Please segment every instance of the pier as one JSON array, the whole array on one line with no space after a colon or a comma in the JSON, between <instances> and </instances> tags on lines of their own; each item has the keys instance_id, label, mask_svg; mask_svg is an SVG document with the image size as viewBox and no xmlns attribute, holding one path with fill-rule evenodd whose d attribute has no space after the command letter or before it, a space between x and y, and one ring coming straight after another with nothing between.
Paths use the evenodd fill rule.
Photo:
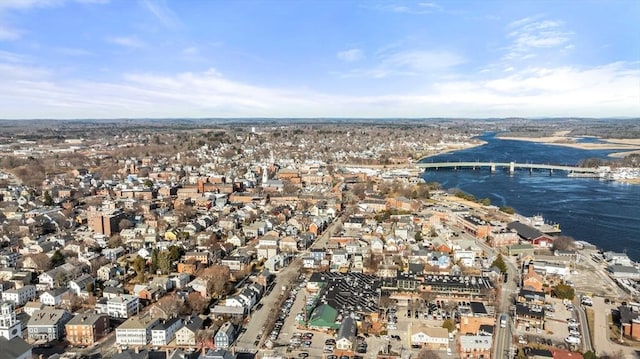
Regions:
<instances>
[{"instance_id":1,"label":"pier","mask_svg":"<svg viewBox=\"0 0 640 359\"><path fill-rule=\"evenodd\" d=\"M551 174L555 171L563 171L572 173L595 174L599 172L597 168L581 167L562 165L526 163L506 162L424 162L416 164L418 168L425 169L423 170L444 168L459 169L464 168L466 169L489 168L491 172L496 172L496 168L501 168L508 169L509 173L514 173L516 169L523 169L531 171L536 170L548 170Z\"/></svg>"}]
</instances>

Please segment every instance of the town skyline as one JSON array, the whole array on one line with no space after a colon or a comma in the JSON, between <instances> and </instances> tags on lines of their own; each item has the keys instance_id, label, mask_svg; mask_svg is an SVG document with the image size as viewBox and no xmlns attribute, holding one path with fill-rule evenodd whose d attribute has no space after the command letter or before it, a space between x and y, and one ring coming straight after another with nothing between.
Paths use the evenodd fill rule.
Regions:
<instances>
[{"instance_id":1,"label":"town skyline","mask_svg":"<svg viewBox=\"0 0 640 359\"><path fill-rule=\"evenodd\" d=\"M638 81L640 77L637 34L639 5L631 1L587 2L578 7L568 1L549 4L533 2L316 2L207 2L83 0L4 1L0 6L0 86L2 92L0 118L11 119L139 118L352 117L360 118L503 117L636 117L640 115Z\"/></svg>"}]
</instances>

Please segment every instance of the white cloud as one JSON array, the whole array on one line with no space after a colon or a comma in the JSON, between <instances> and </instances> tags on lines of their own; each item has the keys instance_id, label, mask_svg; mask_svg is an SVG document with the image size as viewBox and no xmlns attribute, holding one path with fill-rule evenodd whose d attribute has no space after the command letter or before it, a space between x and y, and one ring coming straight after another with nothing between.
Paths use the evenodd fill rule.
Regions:
<instances>
[{"instance_id":1,"label":"white cloud","mask_svg":"<svg viewBox=\"0 0 640 359\"><path fill-rule=\"evenodd\" d=\"M503 57L507 60L526 60L537 56L540 49L547 51L554 48L560 49L563 48L567 50L574 46L569 43L573 34L571 32L564 29L564 23L557 20L542 20L538 17L529 17L514 21L507 26L510 31L507 36L511 43L508 48L508 53Z\"/></svg>"},{"instance_id":2,"label":"white cloud","mask_svg":"<svg viewBox=\"0 0 640 359\"><path fill-rule=\"evenodd\" d=\"M370 68L360 68L354 69L346 73L339 73L343 77L356 77L383 78L397 76L413 76L438 75L467 61L463 57L453 52L438 50L431 51L423 50L394 50L383 51L378 54L378 64Z\"/></svg>"},{"instance_id":3,"label":"white cloud","mask_svg":"<svg viewBox=\"0 0 640 359\"><path fill-rule=\"evenodd\" d=\"M61 6L69 1L63 0L0 0L0 21L2 21L3 14L4 14L14 11L26 11L35 8L41 8ZM24 32L23 30L11 27L10 25L0 23L0 41L18 40ZM111 0L75 0L75 2L80 3L104 4L109 2Z\"/></svg>"},{"instance_id":4,"label":"white cloud","mask_svg":"<svg viewBox=\"0 0 640 359\"><path fill-rule=\"evenodd\" d=\"M338 59L339 59L345 62L355 62L361 60L364 56L364 54L362 50L357 48L353 48L351 49L339 52L337 54Z\"/></svg>"},{"instance_id":5,"label":"white cloud","mask_svg":"<svg viewBox=\"0 0 640 359\"><path fill-rule=\"evenodd\" d=\"M21 36L21 31L12 28L2 24L0 24L0 41L15 40L20 38Z\"/></svg>"},{"instance_id":6,"label":"white cloud","mask_svg":"<svg viewBox=\"0 0 640 359\"><path fill-rule=\"evenodd\" d=\"M429 14L440 11L442 11L442 7L434 2L421 2L416 4L408 3L404 3L392 2L390 3L379 3L372 6L366 6L368 8L378 11L402 14L420 15Z\"/></svg>"},{"instance_id":7,"label":"white cloud","mask_svg":"<svg viewBox=\"0 0 640 359\"><path fill-rule=\"evenodd\" d=\"M106 39L108 42L125 47L132 48L140 48L145 46L145 44L141 41L135 37L131 36L127 37L128 36L123 36L119 37L110 37Z\"/></svg>"},{"instance_id":8,"label":"white cloud","mask_svg":"<svg viewBox=\"0 0 640 359\"><path fill-rule=\"evenodd\" d=\"M522 116L527 117L550 116L640 116L640 87L637 80L640 76L639 63L615 63L590 68L564 67L535 67L477 80L444 80L412 93L392 93L373 96L351 95L338 95L299 88L276 88L245 83L227 78L214 69L202 72L186 72L174 74L131 73L118 80L107 82L67 79L62 80L49 70L13 63L5 63L0 56L0 94L0 118L100 118L165 117L415 117L449 116L453 117Z\"/></svg>"},{"instance_id":9,"label":"white cloud","mask_svg":"<svg viewBox=\"0 0 640 359\"><path fill-rule=\"evenodd\" d=\"M152 14L166 27L173 28L180 24L180 22L177 16L168 6L164 0L141 0L141 2L148 11Z\"/></svg>"}]
</instances>

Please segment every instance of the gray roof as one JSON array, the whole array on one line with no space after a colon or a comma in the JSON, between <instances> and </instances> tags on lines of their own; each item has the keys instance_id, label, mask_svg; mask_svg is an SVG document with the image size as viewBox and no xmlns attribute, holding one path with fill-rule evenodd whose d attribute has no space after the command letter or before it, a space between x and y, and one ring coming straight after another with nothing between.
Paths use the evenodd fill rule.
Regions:
<instances>
[{"instance_id":1,"label":"gray roof","mask_svg":"<svg viewBox=\"0 0 640 359\"><path fill-rule=\"evenodd\" d=\"M515 229L520 237L525 239L530 240L537 238L543 235L543 233L537 229L533 227L527 225L520 222L515 221L508 224L507 227L509 229Z\"/></svg>"},{"instance_id":2,"label":"gray roof","mask_svg":"<svg viewBox=\"0 0 640 359\"><path fill-rule=\"evenodd\" d=\"M4 348L0 352L0 359L13 359L19 357L28 352L31 352L32 347L25 342L23 338L17 337L12 338L14 339L8 340L4 336L0 336L0 348Z\"/></svg>"},{"instance_id":3,"label":"gray roof","mask_svg":"<svg viewBox=\"0 0 640 359\"><path fill-rule=\"evenodd\" d=\"M78 314L71 319L67 324L68 325L93 325L101 318L107 316L104 314L94 314L88 313L84 314Z\"/></svg>"},{"instance_id":4,"label":"gray roof","mask_svg":"<svg viewBox=\"0 0 640 359\"><path fill-rule=\"evenodd\" d=\"M340 328L338 334L337 338L340 339L345 338L349 340L352 340L356 333L356 323L354 319L350 316L346 316L343 320Z\"/></svg>"},{"instance_id":5,"label":"gray roof","mask_svg":"<svg viewBox=\"0 0 640 359\"><path fill-rule=\"evenodd\" d=\"M71 314L63 310L53 309L45 309L34 312L28 323L28 326L48 326L57 325L61 321L70 318Z\"/></svg>"}]
</instances>

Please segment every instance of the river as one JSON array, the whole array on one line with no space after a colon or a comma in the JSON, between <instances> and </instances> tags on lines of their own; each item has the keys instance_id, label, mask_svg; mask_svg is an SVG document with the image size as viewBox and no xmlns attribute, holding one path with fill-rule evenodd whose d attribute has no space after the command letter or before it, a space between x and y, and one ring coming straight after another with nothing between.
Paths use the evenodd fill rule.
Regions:
<instances>
[{"instance_id":1,"label":"river","mask_svg":"<svg viewBox=\"0 0 640 359\"><path fill-rule=\"evenodd\" d=\"M590 178L577 178L567 177L566 173L557 171L550 175L548 171L535 171L531 174L526 170L518 170L512 175L500 169L492 174L488 169L476 170L430 170L422 176L428 182L439 182L444 189L459 189L472 194L477 198L490 198L492 204L499 206L512 206L518 213L528 216L542 214L547 222L559 223L563 234L595 245L606 251L626 252L631 259L640 262L640 186ZM422 162L466 161L535 163L569 165L576 165L582 160L588 158L606 158L614 150L584 150L525 141L503 140L495 137L495 133L486 133L478 137L487 143L480 146L426 158Z\"/></svg>"}]
</instances>

